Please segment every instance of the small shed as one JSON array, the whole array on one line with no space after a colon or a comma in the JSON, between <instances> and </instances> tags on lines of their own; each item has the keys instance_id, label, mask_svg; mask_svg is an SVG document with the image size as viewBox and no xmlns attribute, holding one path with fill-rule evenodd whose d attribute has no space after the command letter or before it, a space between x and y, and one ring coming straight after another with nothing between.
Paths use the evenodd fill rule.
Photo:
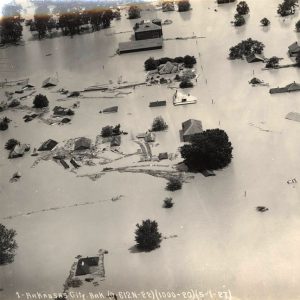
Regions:
<instances>
[{"instance_id":1,"label":"small shed","mask_svg":"<svg viewBox=\"0 0 300 300\"><path fill-rule=\"evenodd\" d=\"M162 100L161 101L157 100L158 101L150 102L149 107L155 107L166 106L166 101Z\"/></svg>"},{"instance_id":2,"label":"small shed","mask_svg":"<svg viewBox=\"0 0 300 300\"><path fill-rule=\"evenodd\" d=\"M113 136L111 141L110 144L111 147L117 147L121 145L121 136L119 135L115 136Z\"/></svg>"},{"instance_id":3,"label":"small shed","mask_svg":"<svg viewBox=\"0 0 300 300\"><path fill-rule=\"evenodd\" d=\"M74 149L75 151L86 150L91 148L91 141L90 139L85 137L82 137L78 139L75 142Z\"/></svg>"},{"instance_id":4,"label":"small shed","mask_svg":"<svg viewBox=\"0 0 300 300\"><path fill-rule=\"evenodd\" d=\"M44 88L55 86L58 84L58 79L53 77L49 77L43 81L42 86Z\"/></svg>"},{"instance_id":5,"label":"small shed","mask_svg":"<svg viewBox=\"0 0 300 300\"><path fill-rule=\"evenodd\" d=\"M103 110L103 113L113 113L118 112L118 106L111 106L113 107L109 107Z\"/></svg>"},{"instance_id":6,"label":"small shed","mask_svg":"<svg viewBox=\"0 0 300 300\"><path fill-rule=\"evenodd\" d=\"M50 139L46 141L38 148L38 151L51 151L58 143L54 140Z\"/></svg>"},{"instance_id":7,"label":"small shed","mask_svg":"<svg viewBox=\"0 0 300 300\"><path fill-rule=\"evenodd\" d=\"M246 57L247 62L250 63L259 62L263 62L265 61L265 57L261 55L253 53L251 54L250 55Z\"/></svg>"},{"instance_id":8,"label":"small shed","mask_svg":"<svg viewBox=\"0 0 300 300\"><path fill-rule=\"evenodd\" d=\"M168 159L168 153L166 152L162 153L159 153L158 158L159 160L163 160Z\"/></svg>"}]
</instances>

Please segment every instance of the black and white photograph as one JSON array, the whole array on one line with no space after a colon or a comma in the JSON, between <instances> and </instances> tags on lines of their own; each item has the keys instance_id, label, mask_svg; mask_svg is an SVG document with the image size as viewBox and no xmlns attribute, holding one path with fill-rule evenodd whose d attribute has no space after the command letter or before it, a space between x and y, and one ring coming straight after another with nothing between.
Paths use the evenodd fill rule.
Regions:
<instances>
[{"instance_id":1,"label":"black and white photograph","mask_svg":"<svg viewBox=\"0 0 300 300\"><path fill-rule=\"evenodd\" d=\"M155 300L175 299L180 300L300 300L300 8L297 0L0 0L0 300L118 300L122 299Z\"/></svg>"}]
</instances>

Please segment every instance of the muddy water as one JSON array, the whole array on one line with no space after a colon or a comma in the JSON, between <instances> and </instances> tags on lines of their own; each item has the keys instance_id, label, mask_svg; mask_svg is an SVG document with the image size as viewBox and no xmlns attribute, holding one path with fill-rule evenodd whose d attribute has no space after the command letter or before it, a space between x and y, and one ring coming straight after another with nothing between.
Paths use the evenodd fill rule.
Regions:
<instances>
[{"instance_id":1,"label":"muddy water","mask_svg":"<svg viewBox=\"0 0 300 300\"><path fill-rule=\"evenodd\" d=\"M166 41L162 50L109 57L114 54L120 40L128 40L131 34L108 35L112 33L130 30L134 22L123 18L108 30L74 37L60 37L40 41L34 40L29 32L24 33L25 46L2 49L0 55L8 63L1 66L1 78L14 79L28 77L34 85L50 99L51 108L58 104L70 105L77 101L57 102L58 94L40 89L42 80L57 73L60 81L59 86L75 91L97 83L116 82L121 75L126 81L139 81L144 78L143 63L150 55L156 57L191 54L198 58L197 70L200 75L197 86L190 92L199 98L198 104L174 108L171 103L172 90L162 87L139 87L121 99L82 99L70 126L49 126L37 120L25 124L22 119L25 112L0 113L14 120L9 130L1 133L0 154L0 184L1 218L56 207L60 209L9 219L1 219L2 223L17 230L19 247L14 263L1 268L0 299L16 299L15 292L57 292L62 290L62 285L77 254L92 256L102 247L110 252L105 257L106 279L97 287L87 284L78 290L86 292L151 289L182 291L191 288L219 290L229 289L236 299L298 299L298 283L300 278L299 251L299 187L285 184L288 179L299 177L299 143L300 124L283 119L289 111L300 112L299 94L270 95L267 87L250 87L248 82L254 75L275 87L285 85L293 81L299 81L299 70L293 68L262 72L262 64L248 64L243 61L226 61L229 47L245 38L252 37L266 43L265 55L283 57L283 63L290 63L286 47L299 38L293 26L299 15L283 20L276 16L277 1L248 1L251 12L244 27L237 29L231 26L235 4L217 6L212 0L192 1L193 10L187 13L144 12L144 18L160 17L173 20L173 24L164 27L164 37L171 38L195 34L207 38L184 41ZM197 175L178 192L172 194L175 204L171 210L162 209L162 200L170 194L164 190L165 180L142 174L109 173L94 182L87 178L79 178L51 161L41 163L31 169L34 159L28 155L21 159L7 160L7 153L3 147L8 138L13 137L37 147L49 137L60 141L84 135L94 139L103 125L120 123L123 129L133 135L148 129L156 115L162 115L169 125L168 132L157 135L160 149L175 152L180 143L178 132L183 121L191 117L202 120L204 128L221 127L227 131L234 147L234 158L232 164L213 178L205 178ZM134 244L135 224L146 218L157 219L161 233L166 236L177 234L178 238L163 240L160 249L150 253L133 253L129 250ZM98 114L99 110L117 104L120 112L113 115ZM168 100L166 108L148 109L149 101ZM266 31L259 26L259 20L266 16L271 20L271 27ZM9 184L9 178L17 169L22 173L21 181ZM98 200L103 202L83 206L64 208L73 204ZM254 208L259 205L267 206L270 210L263 214L257 213ZM123 194L121 201L111 202L110 198ZM102 170L100 166L86 170L93 173ZM30 105L32 98L23 102Z\"/></svg>"}]
</instances>

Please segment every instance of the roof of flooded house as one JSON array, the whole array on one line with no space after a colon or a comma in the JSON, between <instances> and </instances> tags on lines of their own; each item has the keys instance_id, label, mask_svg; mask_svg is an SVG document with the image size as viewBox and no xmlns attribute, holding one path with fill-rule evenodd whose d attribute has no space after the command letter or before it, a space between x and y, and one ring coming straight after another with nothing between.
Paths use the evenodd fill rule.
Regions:
<instances>
[{"instance_id":1,"label":"roof of flooded house","mask_svg":"<svg viewBox=\"0 0 300 300\"><path fill-rule=\"evenodd\" d=\"M257 61L264 61L265 59L263 55L253 53L251 54L250 55L246 57L247 62L249 63Z\"/></svg>"},{"instance_id":2,"label":"roof of flooded house","mask_svg":"<svg viewBox=\"0 0 300 300\"><path fill-rule=\"evenodd\" d=\"M165 62L167 63L161 65L157 68L159 69L159 74L169 74L174 73L178 71L178 65L177 63L173 63L169 61Z\"/></svg>"},{"instance_id":3,"label":"roof of flooded house","mask_svg":"<svg viewBox=\"0 0 300 300\"><path fill-rule=\"evenodd\" d=\"M9 158L13 158L21 156L23 156L26 150L27 146L26 144L21 144L23 145L17 144L11 151L9 155Z\"/></svg>"},{"instance_id":4,"label":"roof of flooded house","mask_svg":"<svg viewBox=\"0 0 300 300\"><path fill-rule=\"evenodd\" d=\"M85 149L89 149L91 146L91 139L84 137L82 137L78 139L75 142L75 144L74 149L76 150Z\"/></svg>"},{"instance_id":5,"label":"roof of flooded house","mask_svg":"<svg viewBox=\"0 0 300 300\"><path fill-rule=\"evenodd\" d=\"M201 133L203 131L202 122L200 120L190 119L182 123L183 136L184 135L193 135L199 133Z\"/></svg>"},{"instance_id":6,"label":"roof of flooded house","mask_svg":"<svg viewBox=\"0 0 300 300\"><path fill-rule=\"evenodd\" d=\"M43 143L38 150L39 151L44 151L51 150L58 144L55 140L49 139Z\"/></svg>"},{"instance_id":7,"label":"roof of flooded house","mask_svg":"<svg viewBox=\"0 0 300 300\"><path fill-rule=\"evenodd\" d=\"M292 92L296 91L300 91L300 84L295 82L292 83L287 85L288 86L269 89L271 90L269 91L271 94L278 93Z\"/></svg>"},{"instance_id":8,"label":"roof of flooded house","mask_svg":"<svg viewBox=\"0 0 300 300\"><path fill-rule=\"evenodd\" d=\"M300 46L299 46L297 41L295 42L288 47L289 50L293 52L296 51L296 52L300 51Z\"/></svg>"},{"instance_id":9,"label":"roof of flooded house","mask_svg":"<svg viewBox=\"0 0 300 300\"><path fill-rule=\"evenodd\" d=\"M121 142L121 136L119 135L117 136L113 136L111 141L110 144L112 146L120 146Z\"/></svg>"},{"instance_id":10,"label":"roof of flooded house","mask_svg":"<svg viewBox=\"0 0 300 300\"><path fill-rule=\"evenodd\" d=\"M43 81L42 86L43 87L52 86L56 86L58 83L58 79L53 77L49 77Z\"/></svg>"},{"instance_id":11,"label":"roof of flooded house","mask_svg":"<svg viewBox=\"0 0 300 300\"><path fill-rule=\"evenodd\" d=\"M150 102L149 107L153 107L166 106L166 101L164 100L160 100L162 101L158 101Z\"/></svg>"},{"instance_id":12,"label":"roof of flooded house","mask_svg":"<svg viewBox=\"0 0 300 300\"><path fill-rule=\"evenodd\" d=\"M157 30L161 30L161 26L153 23L153 21L143 21L140 23L136 23L134 29L134 30L137 34L139 32L152 31Z\"/></svg>"},{"instance_id":13,"label":"roof of flooded house","mask_svg":"<svg viewBox=\"0 0 300 300\"><path fill-rule=\"evenodd\" d=\"M113 107L109 107L103 110L103 113L109 113L118 112L118 106L111 106Z\"/></svg>"},{"instance_id":14,"label":"roof of flooded house","mask_svg":"<svg viewBox=\"0 0 300 300\"><path fill-rule=\"evenodd\" d=\"M155 39L136 40L137 41L121 42L119 44L119 52L122 53L130 52L147 50L156 49L161 49L163 45L163 39L161 38L153 38Z\"/></svg>"}]
</instances>

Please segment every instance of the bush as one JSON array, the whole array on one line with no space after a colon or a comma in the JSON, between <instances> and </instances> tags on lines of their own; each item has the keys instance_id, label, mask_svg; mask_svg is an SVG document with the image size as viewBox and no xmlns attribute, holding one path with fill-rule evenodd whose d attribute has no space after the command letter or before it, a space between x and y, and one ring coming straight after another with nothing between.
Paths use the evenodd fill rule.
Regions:
<instances>
[{"instance_id":1,"label":"bush","mask_svg":"<svg viewBox=\"0 0 300 300\"><path fill-rule=\"evenodd\" d=\"M186 55L183 59L183 61L186 67L192 67L195 63L196 65L196 60L194 56Z\"/></svg>"},{"instance_id":2,"label":"bush","mask_svg":"<svg viewBox=\"0 0 300 300\"><path fill-rule=\"evenodd\" d=\"M240 1L237 5L237 6L236 10L239 15L245 15L249 13L249 8L248 4L244 1Z\"/></svg>"},{"instance_id":3,"label":"bush","mask_svg":"<svg viewBox=\"0 0 300 300\"><path fill-rule=\"evenodd\" d=\"M151 57L145 61L144 66L146 71L154 70L157 69L158 65L158 62L152 57Z\"/></svg>"},{"instance_id":4,"label":"bush","mask_svg":"<svg viewBox=\"0 0 300 300\"><path fill-rule=\"evenodd\" d=\"M244 25L246 22L244 16L239 14L237 14L233 17L235 18L233 22L235 24L233 25L238 27Z\"/></svg>"},{"instance_id":5,"label":"bush","mask_svg":"<svg viewBox=\"0 0 300 300\"><path fill-rule=\"evenodd\" d=\"M33 104L35 108L41 108L48 107L49 103L49 102L46 96L42 95L43 94L40 94L36 95L34 99Z\"/></svg>"},{"instance_id":6,"label":"bush","mask_svg":"<svg viewBox=\"0 0 300 300\"><path fill-rule=\"evenodd\" d=\"M6 142L5 147L6 150L10 150L14 149L15 146L21 143L17 140L15 139L10 139Z\"/></svg>"},{"instance_id":7,"label":"bush","mask_svg":"<svg viewBox=\"0 0 300 300\"><path fill-rule=\"evenodd\" d=\"M173 207L174 203L173 204L172 199L170 196L169 198L165 198L164 201L164 208L169 208Z\"/></svg>"},{"instance_id":8,"label":"bush","mask_svg":"<svg viewBox=\"0 0 300 300\"><path fill-rule=\"evenodd\" d=\"M168 126L164 120L161 116L157 116L159 117L156 117L153 121L151 130L154 131L162 131L168 128Z\"/></svg>"},{"instance_id":9,"label":"bush","mask_svg":"<svg viewBox=\"0 0 300 300\"><path fill-rule=\"evenodd\" d=\"M179 87L183 89L184 88L192 88L194 86L192 82L189 80L182 80L179 85Z\"/></svg>"},{"instance_id":10,"label":"bush","mask_svg":"<svg viewBox=\"0 0 300 300\"><path fill-rule=\"evenodd\" d=\"M109 137L113 135L113 126L108 126L110 125L103 127L101 131L101 136L104 137Z\"/></svg>"},{"instance_id":11,"label":"bush","mask_svg":"<svg viewBox=\"0 0 300 300\"><path fill-rule=\"evenodd\" d=\"M191 143L186 145L182 146L180 150L182 158L184 158L186 164L190 170L198 171L209 170L214 170L221 169L225 167L231 162L233 149L231 143L228 138L226 132L220 129L211 129L203 132L199 134L194 135L191 140Z\"/></svg>"},{"instance_id":12,"label":"bush","mask_svg":"<svg viewBox=\"0 0 300 300\"><path fill-rule=\"evenodd\" d=\"M131 19L136 19L141 17L140 11L141 12L140 8L137 6L130 6L128 12L128 18Z\"/></svg>"},{"instance_id":13,"label":"bush","mask_svg":"<svg viewBox=\"0 0 300 300\"><path fill-rule=\"evenodd\" d=\"M178 2L178 11L181 12L189 11L191 7L190 2L187 0L182 0Z\"/></svg>"},{"instance_id":14,"label":"bush","mask_svg":"<svg viewBox=\"0 0 300 300\"><path fill-rule=\"evenodd\" d=\"M264 44L256 40L250 38L241 42L237 45L229 49L229 58L232 59L241 59L244 57L242 56L247 56L251 54L260 54L262 53L265 46Z\"/></svg>"},{"instance_id":15,"label":"bush","mask_svg":"<svg viewBox=\"0 0 300 300\"><path fill-rule=\"evenodd\" d=\"M161 239L161 233L159 233L158 229L158 225L156 221L152 221L148 219L144 221L143 220L141 225L137 224L136 226L137 228L135 232L135 240L137 243L137 248L144 251L150 251L160 247Z\"/></svg>"},{"instance_id":16,"label":"bush","mask_svg":"<svg viewBox=\"0 0 300 300\"><path fill-rule=\"evenodd\" d=\"M112 135L120 135L121 133L120 128L120 124L116 125L112 130Z\"/></svg>"},{"instance_id":17,"label":"bush","mask_svg":"<svg viewBox=\"0 0 300 300\"><path fill-rule=\"evenodd\" d=\"M4 120L1 120L0 123L0 130L3 131L7 130L8 128L8 122Z\"/></svg>"},{"instance_id":18,"label":"bush","mask_svg":"<svg viewBox=\"0 0 300 300\"><path fill-rule=\"evenodd\" d=\"M13 262L15 254L15 250L18 248L16 241L15 242L16 231L12 229L7 229L4 225L0 224L0 265L2 265Z\"/></svg>"},{"instance_id":19,"label":"bush","mask_svg":"<svg viewBox=\"0 0 300 300\"><path fill-rule=\"evenodd\" d=\"M271 58L267 60L266 68L274 68L278 66L279 64L279 58L275 56L271 57Z\"/></svg>"},{"instance_id":20,"label":"bush","mask_svg":"<svg viewBox=\"0 0 300 300\"><path fill-rule=\"evenodd\" d=\"M263 18L260 22L262 26L267 26L271 23L270 22L267 18Z\"/></svg>"},{"instance_id":21,"label":"bush","mask_svg":"<svg viewBox=\"0 0 300 300\"><path fill-rule=\"evenodd\" d=\"M179 190L182 188L182 183L180 179L176 177L171 177L168 181L166 186L166 190L170 191L174 191Z\"/></svg>"}]
</instances>

